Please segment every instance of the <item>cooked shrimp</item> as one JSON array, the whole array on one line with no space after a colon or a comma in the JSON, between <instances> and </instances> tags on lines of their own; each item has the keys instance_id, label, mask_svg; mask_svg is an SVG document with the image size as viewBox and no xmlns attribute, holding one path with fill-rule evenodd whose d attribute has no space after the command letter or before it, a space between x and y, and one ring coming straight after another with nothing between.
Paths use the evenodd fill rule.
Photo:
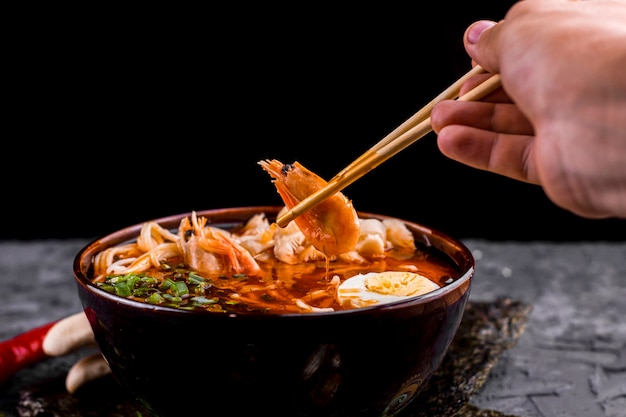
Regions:
<instances>
[{"instance_id":1,"label":"cooked shrimp","mask_svg":"<svg viewBox=\"0 0 626 417\"><path fill-rule=\"evenodd\" d=\"M250 252L245 249L234 240L228 231L206 225L207 218L197 217L196 213L192 211L191 222L188 217L181 221L178 234L181 238L178 243L187 265L202 272L215 273L226 271L249 274L258 272L260 268ZM188 239L182 238L192 231Z\"/></svg>"},{"instance_id":2,"label":"cooked shrimp","mask_svg":"<svg viewBox=\"0 0 626 417\"><path fill-rule=\"evenodd\" d=\"M307 241L327 256L337 255L354 250L359 237L359 220L356 212L350 200L338 191L313 208L294 219L297 225L306 237ZM259 162L263 169L270 174L279 194L287 207L290 209L307 197L325 186L327 182L297 162L290 164L285 164L275 160L263 160Z\"/></svg>"}]
</instances>

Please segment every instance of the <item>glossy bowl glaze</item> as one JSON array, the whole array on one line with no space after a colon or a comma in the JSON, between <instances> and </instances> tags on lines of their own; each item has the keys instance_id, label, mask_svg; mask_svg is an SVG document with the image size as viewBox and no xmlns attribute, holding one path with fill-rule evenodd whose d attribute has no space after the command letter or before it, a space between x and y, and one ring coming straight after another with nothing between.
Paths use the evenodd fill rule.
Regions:
<instances>
[{"instance_id":1,"label":"glossy bowl glaze","mask_svg":"<svg viewBox=\"0 0 626 417\"><path fill-rule=\"evenodd\" d=\"M344 311L282 315L228 315L161 307L121 298L97 288L88 277L94 255L104 249L134 239L140 230L140 224L117 231L90 243L77 254L74 264L74 273L79 295L101 351L110 366L117 381L143 404L147 412L160 417L203 416L248 416L252 415L348 417L367 416L394 416L405 407L427 383L441 362L459 326L469 294L475 265L471 252L460 242L440 232L405 220L416 241L442 253L457 265L460 277L451 284L426 295L391 304ZM207 217L212 225L227 227L245 222L254 214L264 212L273 221L281 206L229 208L196 212L200 216ZM164 227L174 230L189 212L155 220ZM377 214L359 213L360 218L388 218Z\"/></svg>"}]
</instances>

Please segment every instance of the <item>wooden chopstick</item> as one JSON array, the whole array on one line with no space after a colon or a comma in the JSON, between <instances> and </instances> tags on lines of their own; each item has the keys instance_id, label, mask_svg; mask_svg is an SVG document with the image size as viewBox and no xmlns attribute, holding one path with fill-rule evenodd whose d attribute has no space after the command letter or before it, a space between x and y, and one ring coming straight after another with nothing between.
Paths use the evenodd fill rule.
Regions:
<instances>
[{"instance_id":1,"label":"wooden chopstick","mask_svg":"<svg viewBox=\"0 0 626 417\"><path fill-rule=\"evenodd\" d=\"M346 187L396 154L432 131L430 116L431 111L435 104L443 99L457 97L461 86L469 77L484 72L480 66L476 66L459 79L384 138L351 163L330 180L326 186L304 199L275 220L280 227L285 227L290 221L319 204L327 198ZM471 101L480 99L501 86L499 74L495 74L456 100L461 101Z\"/></svg>"},{"instance_id":2,"label":"wooden chopstick","mask_svg":"<svg viewBox=\"0 0 626 417\"><path fill-rule=\"evenodd\" d=\"M458 97L460 89L464 82L472 76L485 72L481 66L477 65L469 71L442 92L408 119L391 132L367 151L336 175L335 177L339 177L371 153L377 151L414 126L418 123L430 116L433 107L440 101L446 99L454 99Z\"/></svg>"}]
</instances>

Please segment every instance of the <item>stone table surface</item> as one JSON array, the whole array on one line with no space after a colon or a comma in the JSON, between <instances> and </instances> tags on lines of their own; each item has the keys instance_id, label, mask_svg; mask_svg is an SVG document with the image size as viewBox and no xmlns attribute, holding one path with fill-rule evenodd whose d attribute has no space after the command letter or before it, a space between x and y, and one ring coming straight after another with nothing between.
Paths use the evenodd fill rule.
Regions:
<instances>
[{"instance_id":1,"label":"stone table surface","mask_svg":"<svg viewBox=\"0 0 626 417\"><path fill-rule=\"evenodd\" d=\"M505 297L521 301L533 307L524 332L514 347L506 351L492 370L484 386L470 401L474 406L517 417L626 417L626 242L496 242L473 239L463 241L472 251L476 260L476 270L470 301L490 301ZM23 332L82 310L72 278L72 262L75 255L87 240L0 241L0 281L2 297L0 304L0 342L9 339ZM66 372L78 357L70 356L41 363L21 371L0 387L0 417L18 417L16 406L21 388L58 372Z\"/></svg>"}]
</instances>

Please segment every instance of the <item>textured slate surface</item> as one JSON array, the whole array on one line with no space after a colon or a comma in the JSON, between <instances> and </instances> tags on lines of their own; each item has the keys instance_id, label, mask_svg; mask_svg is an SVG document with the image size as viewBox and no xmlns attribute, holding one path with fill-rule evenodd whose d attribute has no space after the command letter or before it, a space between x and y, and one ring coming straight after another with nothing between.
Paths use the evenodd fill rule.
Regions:
<instances>
[{"instance_id":1,"label":"textured slate surface","mask_svg":"<svg viewBox=\"0 0 626 417\"><path fill-rule=\"evenodd\" d=\"M524 417L626 417L626 243L531 243L468 241L467 245L472 249L477 261L477 270L471 300L487 300L504 295L513 297L534 306L525 331L516 346L505 352L492 372L481 393L470 401L479 408L494 409Z\"/></svg>"},{"instance_id":2,"label":"textured slate surface","mask_svg":"<svg viewBox=\"0 0 626 417\"><path fill-rule=\"evenodd\" d=\"M468 391L469 404L459 408L454 417L565 417L624 417L626 408L626 243L603 243L493 242L469 239L466 243L477 259L477 270L471 296L472 305L496 305L494 301L507 298L532 307L524 332L512 345L499 351L484 381L475 381L474 386L479 392ZM86 241L79 240L27 242L0 241L0 282L6 294L0 306L0 340L5 340L19 333L79 311L81 307L71 277L71 263L75 254ZM32 392L31 387L52 387L61 382L68 369L85 351L43 362L20 372L0 389L0 416L17 417L20 393ZM515 320L509 322L511 335L515 335ZM406 414L418 412L409 408Z\"/></svg>"}]
</instances>

